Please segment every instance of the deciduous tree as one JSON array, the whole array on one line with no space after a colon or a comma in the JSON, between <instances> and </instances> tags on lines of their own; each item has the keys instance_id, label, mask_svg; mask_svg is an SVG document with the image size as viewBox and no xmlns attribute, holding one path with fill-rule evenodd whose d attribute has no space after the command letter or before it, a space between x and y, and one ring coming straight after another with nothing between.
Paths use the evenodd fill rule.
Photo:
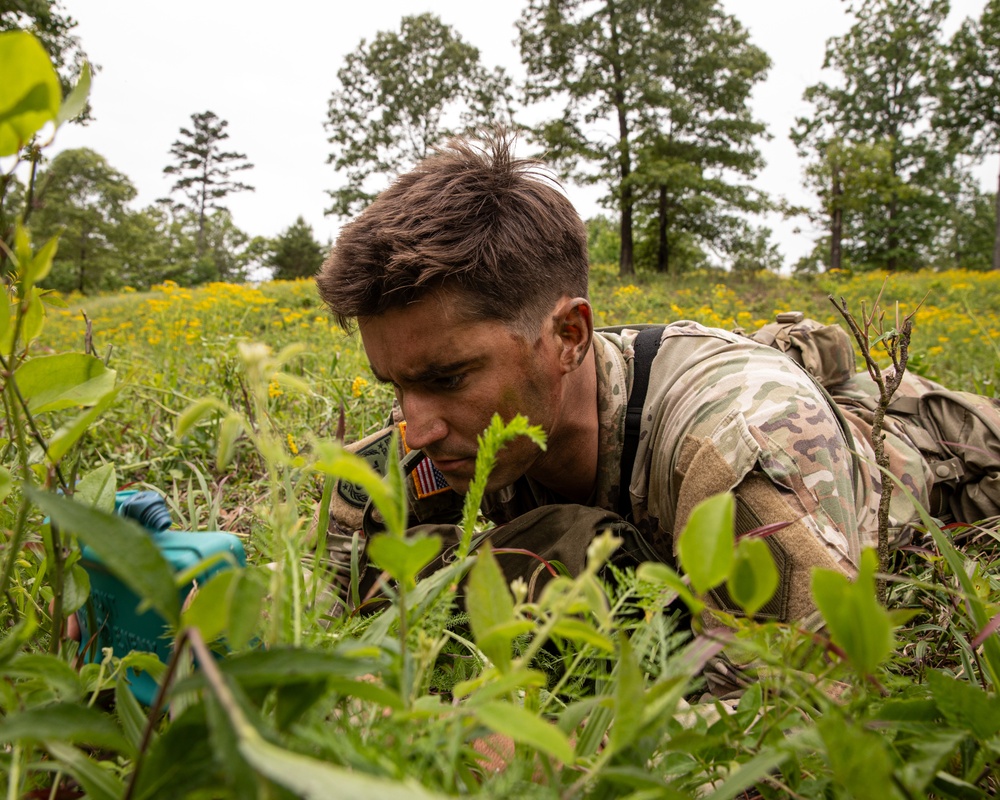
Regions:
<instances>
[{"instance_id":1,"label":"deciduous tree","mask_svg":"<svg viewBox=\"0 0 1000 800\"><path fill-rule=\"evenodd\" d=\"M399 31L379 31L371 43L362 40L337 73L337 86L330 99L326 126L333 149L328 159L345 183L329 193L334 202L326 213L349 217L366 206L381 188L383 182L428 155L433 146L456 134L511 118L510 80L502 68L489 70L481 64L479 50L462 39L456 31L431 13L403 17Z\"/></svg>"},{"instance_id":2,"label":"deciduous tree","mask_svg":"<svg viewBox=\"0 0 1000 800\"><path fill-rule=\"evenodd\" d=\"M761 162L752 140L765 130L749 113L748 103L751 87L764 77L770 62L765 54L749 43L746 31L713 0L684 0L666 5L640 0L607 0L603 2L531 0L518 23L520 51L528 72L526 94L529 101L560 100L563 114L534 128L534 137L546 147L546 154L572 181L607 184L606 202L620 214L621 244L620 271L623 276L634 272L634 216L637 202L646 201L645 219L655 219L660 231L660 264L667 266L669 232L677 229L684 200L695 195L714 194L717 206L730 207L740 193L731 192L736 174L752 175Z\"/></svg>"},{"instance_id":3,"label":"deciduous tree","mask_svg":"<svg viewBox=\"0 0 1000 800\"><path fill-rule=\"evenodd\" d=\"M967 19L953 37L948 48L949 62L945 69L939 96L941 105L935 122L957 148L981 161L987 157L1000 156L1000 0L989 0L978 20ZM1000 271L1000 174L998 174L997 192L994 198L994 234L992 252L992 268Z\"/></svg>"},{"instance_id":4,"label":"deciduous tree","mask_svg":"<svg viewBox=\"0 0 1000 800\"><path fill-rule=\"evenodd\" d=\"M32 227L36 237L42 241L62 230L56 257L46 285L60 290L85 292L118 286L118 270L122 226L129 214L128 205L136 196L136 189L124 174L114 169L102 156L87 148L64 150L56 156L40 178Z\"/></svg>"},{"instance_id":5,"label":"deciduous tree","mask_svg":"<svg viewBox=\"0 0 1000 800\"><path fill-rule=\"evenodd\" d=\"M273 241L265 264L273 270L272 277L276 280L293 280L299 278L311 278L316 274L322 264L325 254L325 249L314 237L312 226L306 223L302 216L298 216L294 224L290 226Z\"/></svg>"},{"instance_id":6,"label":"deciduous tree","mask_svg":"<svg viewBox=\"0 0 1000 800\"><path fill-rule=\"evenodd\" d=\"M791 135L801 154L812 160L811 176L829 223L832 267L838 265L838 245L855 266L910 268L923 265L935 234L927 220L942 211L936 187L947 171L930 133L929 121L933 102L933 77L941 56L940 27L948 9L947 0L862 0L850 9L857 19L846 35L829 39L823 67L839 72L836 83L821 82L806 89L805 98L817 108L814 114L798 119ZM866 154L875 159L868 163L857 160Z\"/></svg>"},{"instance_id":7,"label":"deciduous tree","mask_svg":"<svg viewBox=\"0 0 1000 800\"><path fill-rule=\"evenodd\" d=\"M226 208L222 201L230 194L242 191L253 191L254 187L236 180L233 174L253 168L245 154L222 150L222 142L229 138L228 122L219 118L211 111L192 114L192 128L180 128L181 137L172 144L170 152L177 162L164 168L164 173L178 176L171 191L182 193L188 200L187 208L194 213L198 221L196 254L200 259L206 248L206 225L209 209L222 210Z\"/></svg>"}]
</instances>

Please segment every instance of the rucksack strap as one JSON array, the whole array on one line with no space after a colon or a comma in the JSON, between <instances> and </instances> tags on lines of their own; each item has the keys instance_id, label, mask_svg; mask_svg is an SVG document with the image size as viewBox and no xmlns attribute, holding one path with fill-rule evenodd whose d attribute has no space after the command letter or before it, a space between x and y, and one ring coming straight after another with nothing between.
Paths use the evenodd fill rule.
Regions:
<instances>
[{"instance_id":1,"label":"rucksack strap","mask_svg":"<svg viewBox=\"0 0 1000 800\"><path fill-rule=\"evenodd\" d=\"M643 408L648 388L652 362L657 353L661 343L664 325L657 325L641 329L634 342L633 381L627 404L623 447L621 459L618 504L618 513L622 518L631 519L632 509L629 489L639 442Z\"/></svg>"}]
</instances>

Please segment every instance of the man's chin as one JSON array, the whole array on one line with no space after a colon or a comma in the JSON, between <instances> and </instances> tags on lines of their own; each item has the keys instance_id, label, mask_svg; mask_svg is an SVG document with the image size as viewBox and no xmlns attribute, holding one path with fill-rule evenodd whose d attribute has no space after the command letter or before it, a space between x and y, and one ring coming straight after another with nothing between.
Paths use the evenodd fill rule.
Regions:
<instances>
[{"instance_id":1,"label":"man's chin","mask_svg":"<svg viewBox=\"0 0 1000 800\"><path fill-rule=\"evenodd\" d=\"M454 491L460 494L467 494L472 483L473 477L459 474L450 474L444 476L447 483ZM489 478L485 491L486 495L500 490L512 484L517 479L511 479L500 474L494 473Z\"/></svg>"}]
</instances>

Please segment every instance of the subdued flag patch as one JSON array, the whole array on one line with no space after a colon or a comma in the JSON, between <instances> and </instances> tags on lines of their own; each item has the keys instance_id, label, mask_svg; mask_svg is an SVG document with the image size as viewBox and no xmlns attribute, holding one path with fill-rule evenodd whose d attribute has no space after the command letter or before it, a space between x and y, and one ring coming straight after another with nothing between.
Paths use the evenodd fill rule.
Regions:
<instances>
[{"instance_id":1,"label":"subdued flag patch","mask_svg":"<svg viewBox=\"0 0 1000 800\"><path fill-rule=\"evenodd\" d=\"M421 499L447 491L451 489L444 476L434 465L430 458L424 457L413 471L412 476L417 497ZM399 426L406 454L412 451L406 443L406 424L404 420Z\"/></svg>"}]
</instances>

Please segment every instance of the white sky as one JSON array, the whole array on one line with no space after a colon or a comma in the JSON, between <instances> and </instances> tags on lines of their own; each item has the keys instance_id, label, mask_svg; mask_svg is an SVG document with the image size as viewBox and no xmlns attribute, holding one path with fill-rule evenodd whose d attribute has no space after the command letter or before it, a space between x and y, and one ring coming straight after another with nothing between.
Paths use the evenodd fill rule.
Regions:
<instances>
[{"instance_id":1,"label":"white sky","mask_svg":"<svg viewBox=\"0 0 1000 800\"><path fill-rule=\"evenodd\" d=\"M96 121L85 127L70 125L59 131L54 150L90 146L133 181L139 192L137 204L142 207L168 195L172 180L161 171L170 162L169 147L194 112L210 110L229 122L228 148L246 154L255 168L239 175L257 190L231 196L227 202L237 225L252 235L276 236L302 214L321 242L335 237L339 221L323 214L337 179L326 159L330 149L323 126L328 100L345 55L380 30L398 29L400 17L430 11L455 28L465 40L479 48L484 66L502 65L519 80L523 74L516 45L514 24L525 4L522 0L369 0L365 2L286 0L278 4L256 0L64 0L64 9L79 22L77 32L87 53L101 68L90 95ZM787 135L796 117L810 113L810 106L801 100L805 87L834 77L820 71L827 38L845 33L851 23L842 0L723 0L724 6L750 30L752 41L770 55L773 65L767 81L758 87L753 98L756 115L767 123L773 139L760 145L767 164L755 185L798 204L811 203L811 196L800 187L802 166ZM812 236L804 221L766 220L789 265L810 249ZM950 35L963 17L980 15L986 0L954 0L946 32ZM596 190L567 186L568 193L584 218L599 213ZM997 165L988 163L983 170L984 186L993 190ZM534 121L529 108L523 119Z\"/></svg>"}]
</instances>

